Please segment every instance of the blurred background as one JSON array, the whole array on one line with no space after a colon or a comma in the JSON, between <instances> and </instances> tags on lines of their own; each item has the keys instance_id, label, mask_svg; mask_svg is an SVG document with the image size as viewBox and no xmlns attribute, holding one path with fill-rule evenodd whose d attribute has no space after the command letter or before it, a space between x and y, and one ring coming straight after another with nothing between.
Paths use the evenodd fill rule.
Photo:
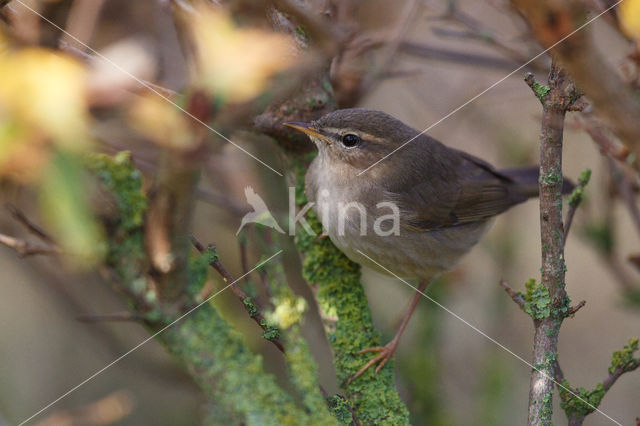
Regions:
<instances>
[{"instance_id":1,"label":"blurred background","mask_svg":"<svg viewBox=\"0 0 640 426\"><path fill-rule=\"evenodd\" d=\"M357 106L382 110L422 130L498 81L541 51L516 13L504 1L434 0L421 2L353 2L350 18L367 35L393 40L347 64L343 70L379 69L379 75L357 102ZM13 250L0 245L0 426L19 423L149 336L144 328L132 322L84 323L76 320L79 315L127 310L127 305L100 274L45 256L18 258ZM612 353L640 334L640 305L625 295L640 286L638 271L627 258L638 254L639 229L622 197L616 174L580 121L569 114L565 132L564 173L575 181L584 168L594 171L566 246L567 290L574 304L584 299L587 305L562 325L558 358L571 385L592 388L606 376ZM411 410L413 424L450 425L506 425L525 424L531 368L428 300L422 299L401 343L396 362L398 389ZM433 298L528 361L531 355L533 328L531 320L512 302L498 283L502 278L518 291L530 277L540 278L540 246L538 200L532 200L503 213L482 243L454 270L428 289ZM197 425L205 415L201 392L162 347L152 340L35 418L32 424ZM88 0L24 2L140 78L179 92L189 78L180 40L165 1ZM544 54L427 132L447 145L469 152L500 167L537 163L541 105L522 79L526 70L545 82L550 59ZM243 212L248 211L243 190L249 184L264 198L281 223L286 223L288 190L285 181L221 139L213 139L216 146L201 181L193 231L200 241L215 243L226 267L237 277L242 274L241 253L245 249L251 266L262 256L255 239L267 232L255 224L236 236ZM147 175L154 171L158 148L121 125L122 115L107 108L109 103L130 102L137 96L112 63L91 62L96 87L116 81L122 92L95 90L94 149L109 153L130 149L136 166ZM299 259L290 237L271 235L282 249L290 285L312 305L303 328L320 366L322 384L330 394L339 392L324 334L310 290L300 277ZM399 281L365 270L364 281L376 324L389 341L413 292ZM5 19L22 45L63 46L66 53L80 59L92 53L14 1ZM264 340L232 294L223 293L214 303L246 336L251 348L264 354L266 370L284 374L280 354ZM607 394L599 409L626 424L632 424L639 415L640 373L625 374ZM627 68L629 44L607 16L588 27L613 66ZM37 190L8 178L1 183L0 201L20 207L35 223L42 223ZM231 133L231 139L270 164L281 165L280 151L271 140L244 129ZM0 210L0 233L29 237L7 209ZM593 413L584 424L611 424L605 417ZM555 398L554 422L565 425L566 419ZM233 2L236 10L253 7L248 3ZM315 10L326 9L331 2L315 2Z\"/></svg>"}]
</instances>

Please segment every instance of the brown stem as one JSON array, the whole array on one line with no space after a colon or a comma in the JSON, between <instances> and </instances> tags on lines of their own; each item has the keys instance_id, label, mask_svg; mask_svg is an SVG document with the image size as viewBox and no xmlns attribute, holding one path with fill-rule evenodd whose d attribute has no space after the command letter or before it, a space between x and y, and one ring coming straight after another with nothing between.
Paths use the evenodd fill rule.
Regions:
<instances>
[{"instance_id":1,"label":"brown stem","mask_svg":"<svg viewBox=\"0 0 640 426\"><path fill-rule=\"evenodd\" d=\"M523 297L517 292L510 287L508 283L504 280L500 280L500 284L505 290L516 304L522 309L526 308L525 307L525 303L526 303Z\"/></svg>"},{"instance_id":2,"label":"brown stem","mask_svg":"<svg viewBox=\"0 0 640 426\"><path fill-rule=\"evenodd\" d=\"M42 243L32 243L4 234L0 233L0 243L15 250L19 257L24 257L44 254L48 255L53 254L59 254L60 250L58 246Z\"/></svg>"},{"instance_id":3,"label":"brown stem","mask_svg":"<svg viewBox=\"0 0 640 426\"><path fill-rule=\"evenodd\" d=\"M14 218L19 222L30 232L39 238L43 241L50 244L55 245L55 241L43 230L38 226L34 224L31 220L29 220L23 212L15 206L9 203L8 202L5 206Z\"/></svg>"},{"instance_id":4,"label":"brown stem","mask_svg":"<svg viewBox=\"0 0 640 426\"><path fill-rule=\"evenodd\" d=\"M246 303L249 299L246 293L236 284L234 279L222 264L217 257L209 265L218 272L223 278L226 283L233 283L230 287L232 291L242 303L246 310L250 309ZM267 322L263 315L258 308L257 312L249 312L252 319L265 331L267 331ZM207 249L193 236L191 236L191 241L195 248L201 253L205 252ZM284 353L285 349L281 340L277 338L269 339L280 351ZM252 301L252 307L257 307L256 303Z\"/></svg>"},{"instance_id":5,"label":"brown stem","mask_svg":"<svg viewBox=\"0 0 640 426\"><path fill-rule=\"evenodd\" d=\"M541 285L548 291L551 307L550 312L547 316L534 318L535 331L534 335L533 364L539 367L532 371L530 384L528 425L550 424L552 411L553 377L553 362L557 356L558 338L560 326L565 315L561 310L569 302L565 289L564 237L562 217L562 154L564 119L567 109L577 97L575 88L562 70L553 63L548 80L548 88L538 84L529 73L526 80L540 100L543 107L540 141L540 208L542 272Z\"/></svg>"},{"instance_id":6,"label":"brown stem","mask_svg":"<svg viewBox=\"0 0 640 426\"><path fill-rule=\"evenodd\" d=\"M537 1L527 0L511 0L527 20L535 37L546 48L553 46L552 54L571 76L571 77L593 104L595 110L611 127L614 132L635 156L634 169L640 170L640 114L640 103L632 87L625 83L621 76L596 46L595 39L586 25L585 18L588 14L582 1L570 1L566 2L546 0Z\"/></svg>"},{"instance_id":7,"label":"brown stem","mask_svg":"<svg viewBox=\"0 0 640 426\"><path fill-rule=\"evenodd\" d=\"M155 181L149 195L149 206L145 223L145 243L152 269L157 285L158 296L162 300L174 303L185 296L185 289L188 283L188 269L189 235L197 185L201 168L207 157L207 143L209 136L208 130L199 124L211 120L211 101L205 93L196 91L189 96L187 111L195 119L191 122L195 141L193 146L183 148L175 147L163 151Z\"/></svg>"}]
</instances>

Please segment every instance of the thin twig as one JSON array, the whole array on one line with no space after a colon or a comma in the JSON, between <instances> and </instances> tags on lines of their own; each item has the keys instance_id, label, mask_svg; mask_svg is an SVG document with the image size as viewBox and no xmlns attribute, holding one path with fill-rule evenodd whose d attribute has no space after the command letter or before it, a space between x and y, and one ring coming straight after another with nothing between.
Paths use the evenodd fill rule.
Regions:
<instances>
[{"instance_id":1,"label":"thin twig","mask_svg":"<svg viewBox=\"0 0 640 426\"><path fill-rule=\"evenodd\" d=\"M524 310L525 308L526 303L523 297L519 293L512 289L506 281L501 279L500 284L509 295L512 299L520 308Z\"/></svg>"},{"instance_id":2,"label":"thin twig","mask_svg":"<svg viewBox=\"0 0 640 426\"><path fill-rule=\"evenodd\" d=\"M9 212L10 212L12 216L33 234L45 242L53 245L55 242L46 232L29 220L23 212L12 204L8 203L4 205Z\"/></svg>"},{"instance_id":3,"label":"thin twig","mask_svg":"<svg viewBox=\"0 0 640 426\"><path fill-rule=\"evenodd\" d=\"M60 254L61 250L57 246L43 243L31 243L24 240L0 233L0 243L15 250L20 258L35 255L45 255Z\"/></svg>"},{"instance_id":4,"label":"thin twig","mask_svg":"<svg viewBox=\"0 0 640 426\"><path fill-rule=\"evenodd\" d=\"M583 199L583 192L590 179L591 173L591 169L587 169L581 173L578 181L578 185L573 189L568 201L568 209L566 218L564 224L563 246L566 246L568 236L575 214Z\"/></svg>"},{"instance_id":5,"label":"thin twig","mask_svg":"<svg viewBox=\"0 0 640 426\"><path fill-rule=\"evenodd\" d=\"M584 300L582 300L576 305L572 307L567 311L566 316L569 317L573 317L577 311L581 309L582 307L586 305L586 301Z\"/></svg>"},{"instance_id":6,"label":"thin twig","mask_svg":"<svg viewBox=\"0 0 640 426\"><path fill-rule=\"evenodd\" d=\"M252 307L257 308L257 311L251 312L248 310L249 308L246 302L250 300L246 293L236 284L234 282L235 281L231 275L216 257L209 265L220 274L226 283L234 283L230 287L233 292L250 314L250 317L265 331L267 331L267 321L260 311L255 302L252 302ZM207 250L192 234L191 239L193 246L201 253L203 253ZM275 345L284 354L285 350L283 343L277 338L270 339L267 339Z\"/></svg>"}]
</instances>

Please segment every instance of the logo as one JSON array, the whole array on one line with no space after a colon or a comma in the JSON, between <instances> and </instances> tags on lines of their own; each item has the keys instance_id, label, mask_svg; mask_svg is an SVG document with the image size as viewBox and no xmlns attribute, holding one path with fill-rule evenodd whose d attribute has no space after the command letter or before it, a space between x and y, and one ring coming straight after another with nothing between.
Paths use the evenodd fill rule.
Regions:
<instances>
[{"instance_id":1,"label":"logo","mask_svg":"<svg viewBox=\"0 0 640 426\"><path fill-rule=\"evenodd\" d=\"M400 235L400 210L395 203L384 201L376 204L374 211L368 212L364 205L354 201L348 202L341 200L333 200L328 191L324 190L320 192L318 203L310 202L296 212L295 193L295 187L289 187L289 204L288 235L295 236L297 223L309 234L316 235L305 219L306 214L314 205L323 227L323 234L335 234L344 236L348 227L351 233L357 232L364 237L369 231L381 236ZM251 186L247 186L244 190L247 202L254 210L245 214L237 231L236 236L247 224L256 223L274 229L280 233L285 234L285 232L280 226L262 198L255 192ZM368 214L375 213L377 215L372 227L369 221Z\"/></svg>"},{"instance_id":2,"label":"logo","mask_svg":"<svg viewBox=\"0 0 640 426\"><path fill-rule=\"evenodd\" d=\"M253 211L245 214L241 221L241 223L236 233L237 236L245 225L251 223L257 223L274 229L281 233L285 233L274 218L263 199L257 194L255 192L251 186L247 186L244 191L248 205L252 205Z\"/></svg>"}]
</instances>

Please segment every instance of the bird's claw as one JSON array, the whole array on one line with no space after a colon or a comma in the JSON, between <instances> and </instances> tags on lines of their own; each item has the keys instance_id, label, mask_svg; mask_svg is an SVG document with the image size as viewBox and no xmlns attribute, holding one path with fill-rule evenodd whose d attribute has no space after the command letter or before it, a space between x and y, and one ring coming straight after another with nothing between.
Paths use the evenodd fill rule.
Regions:
<instances>
[{"instance_id":1,"label":"bird's claw","mask_svg":"<svg viewBox=\"0 0 640 426\"><path fill-rule=\"evenodd\" d=\"M379 352L379 354L370 360L353 376L348 381L349 383L363 375L367 370L375 364L379 363L376 367L374 374L378 373L394 355L397 348L397 343L395 339L387 345L367 348L359 351L358 354L363 354L373 352Z\"/></svg>"}]
</instances>

